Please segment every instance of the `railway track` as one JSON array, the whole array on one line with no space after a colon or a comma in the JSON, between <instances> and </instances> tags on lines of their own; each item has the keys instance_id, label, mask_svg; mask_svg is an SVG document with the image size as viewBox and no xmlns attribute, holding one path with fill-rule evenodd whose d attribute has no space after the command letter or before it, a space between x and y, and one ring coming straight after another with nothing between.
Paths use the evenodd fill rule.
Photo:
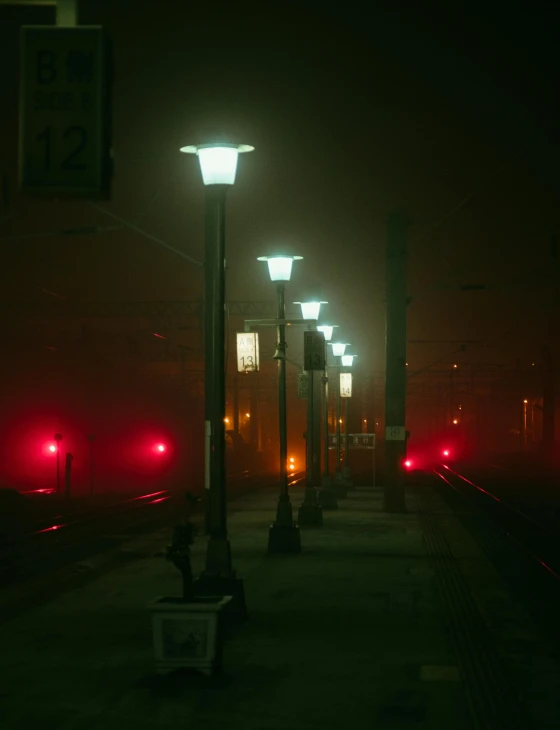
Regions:
<instances>
[{"instance_id":1,"label":"railway track","mask_svg":"<svg viewBox=\"0 0 560 730\"><path fill-rule=\"evenodd\" d=\"M434 469L434 473L457 493L475 502L487 511L490 515L505 531L509 539L517 544L535 564L548 572L560 584L560 531L556 526L556 520L545 519L541 507L534 511L528 507L524 509L519 503L519 499L509 499L495 493L495 490L466 476L448 465L443 464L439 467Z\"/></svg>"},{"instance_id":2,"label":"railway track","mask_svg":"<svg viewBox=\"0 0 560 730\"><path fill-rule=\"evenodd\" d=\"M160 490L124 499L108 505L74 513L70 504L66 512L49 519L31 531L0 543L0 589L24 582L38 574L44 575L70 563L74 563L113 550L123 543L161 527L172 526L173 521L181 518L184 507L184 490ZM252 491L273 485L275 478L269 474L244 472L229 477L230 496L229 502L234 508L236 498ZM300 471L291 478L290 485L295 486L305 477ZM199 505L198 509L199 517L203 510Z\"/></svg>"}]
</instances>

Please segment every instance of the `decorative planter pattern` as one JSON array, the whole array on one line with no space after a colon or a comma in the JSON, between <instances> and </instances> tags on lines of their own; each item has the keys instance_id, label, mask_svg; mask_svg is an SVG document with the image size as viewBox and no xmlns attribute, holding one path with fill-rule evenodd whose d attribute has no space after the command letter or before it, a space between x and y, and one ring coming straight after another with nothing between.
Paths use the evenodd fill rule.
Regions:
<instances>
[{"instance_id":1,"label":"decorative planter pattern","mask_svg":"<svg viewBox=\"0 0 560 730\"><path fill-rule=\"evenodd\" d=\"M150 603L148 607L152 614L152 624L156 669L158 673L163 674L181 668L197 669L208 676L221 667L222 645L220 615L225 606L232 600L230 596L207 596L196 598L192 601L185 601L181 598L161 597Z\"/></svg>"}]
</instances>

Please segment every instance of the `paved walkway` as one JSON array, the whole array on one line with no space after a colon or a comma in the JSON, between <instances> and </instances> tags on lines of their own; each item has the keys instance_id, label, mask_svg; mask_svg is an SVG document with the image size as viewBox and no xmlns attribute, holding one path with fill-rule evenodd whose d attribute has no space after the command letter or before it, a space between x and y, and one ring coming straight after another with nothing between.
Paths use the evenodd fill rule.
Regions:
<instances>
[{"instance_id":1,"label":"paved walkway","mask_svg":"<svg viewBox=\"0 0 560 730\"><path fill-rule=\"evenodd\" d=\"M277 497L270 491L240 499L229 525L236 569L243 578L250 619L224 647L224 672L216 677L178 676L159 677L154 673L150 619L145 605L155 596L179 594L179 574L160 556L171 531L143 538L137 560L0 626L2 666L0 689L0 727L4 730L132 730L181 728L267 730L443 728L457 730L518 727L515 687L494 648L496 610L507 616L507 630L518 636L532 631L525 617L506 602L496 603L506 595L500 580L468 534L427 486L410 495L408 515L383 514L380 489L357 488L341 503L341 510L325 513L324 527L302 529L303 554L296 556L265 556L267 533ZM206 539L199 538L192 551L195 570L202 568ZM293 497L296 508L301 499L301 489Z\"/></svg>"}]
</instances>

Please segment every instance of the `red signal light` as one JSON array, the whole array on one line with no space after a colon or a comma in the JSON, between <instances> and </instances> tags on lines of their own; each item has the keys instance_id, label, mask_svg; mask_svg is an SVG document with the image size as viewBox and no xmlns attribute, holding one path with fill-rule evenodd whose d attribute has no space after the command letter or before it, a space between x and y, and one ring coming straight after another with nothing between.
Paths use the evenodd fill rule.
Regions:
<instances>
[{"instance_id":1,"label":"red signal light","mask_svg":"<svg viewBox=\"0 0 560 730\"><path fill-rule=\"evenodd\" d=\"M408 469L412 467L412 462L410 459L408 459L404 461L404 466Z\"/></svg>"},{"instance_id":2,"label":"red signal light","mask_svg":"<svg viewBox=\"0 0 560 730\"><path fill-rule=\"evenodd\" d=\"M50 444L48 448L49 452L54 453L55 453L57 449L55 445L54 444Z\"/></svg>"},{"instance_id":3,"label":"red signal light","mask_svg":"<svg viewBox=\"0 0 560 730\"><path fill-rule=\"evenodd\" d=\"M158 453L164 453L166 449L165 445L160 443L155 446L155 451Z\"/></svg>"},{"instance_id":4,"label":"red signal light","mask_svg":"<svg viewBox=\"0 0 560 730\"><path fill-rule=\"evenodd\" d=\"M443 453L443 456L448 457L450 452L449 451L448 449L444 449L442 453Z\"/></svg>"}]
</instances>

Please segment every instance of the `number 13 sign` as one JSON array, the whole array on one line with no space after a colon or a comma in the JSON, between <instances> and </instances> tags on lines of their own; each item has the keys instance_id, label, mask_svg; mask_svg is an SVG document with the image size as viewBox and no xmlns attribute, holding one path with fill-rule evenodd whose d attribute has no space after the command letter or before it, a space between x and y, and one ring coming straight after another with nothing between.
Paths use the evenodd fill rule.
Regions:
<instances>
[{"instance_id":1,"label":"number 13 sign","mask_svg":"<svg viewBox=\"0 0 560 730\"><path fill-rule=\"evenodd\" d=\"M250 372L259 370L259 352L258 333L237 333L237 368L238 372Z\"/></svg>"}]
</instances>

